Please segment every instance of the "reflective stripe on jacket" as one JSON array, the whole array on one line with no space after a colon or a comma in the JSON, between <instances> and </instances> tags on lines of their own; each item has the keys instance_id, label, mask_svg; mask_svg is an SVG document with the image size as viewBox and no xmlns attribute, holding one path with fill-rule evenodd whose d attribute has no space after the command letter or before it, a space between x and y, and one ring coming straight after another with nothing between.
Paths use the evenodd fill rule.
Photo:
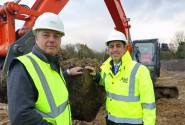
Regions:
<instances>
[{"instance_id":1,"label":"reflective stripe on jacket","mask_svg":"<svg viewBox=\"0 0 185 125\"><path fill-rule=\"evenodd\" d=\"M35 108L38 113L44 117L42 118L55 125L62 125L62 124L66 125L70 125L72 124L71 117L71 113L70 106L68 102L68 93L67 89L65 85L65 81L62 75L62 73L59 74L55 71L51 69L50 64L47 63L39 59L38 57L31 53L27 54L28 55L18 57L17 59L18 59L23 63L34 82L35 85L38 91L38 98L35 104Z\"/></svg>"},{"instance_id":2,"label":"reflective stripe on jacket","mask_svg":"<svg viewBox=\"0 0 185 125\"><path fill-rule=\"evenodd\" d=\"M105 88L107 95L106 104L106 108L108 115L108 119L116 123L142 124L147 125L155 125L156 117L156 109L154 91L153 84L151 79L149 70L144 66L132 60L130 55L128 51L123 55L122 60L122 64L119 69L118 73L115 75L113 74L111 69L112 67L110 63L112 59L111 58L107 59L105 63L101 66L102 71L101 72L101 80L100 85L101 85L105 86Z\"/></svg>"}]
</instances>

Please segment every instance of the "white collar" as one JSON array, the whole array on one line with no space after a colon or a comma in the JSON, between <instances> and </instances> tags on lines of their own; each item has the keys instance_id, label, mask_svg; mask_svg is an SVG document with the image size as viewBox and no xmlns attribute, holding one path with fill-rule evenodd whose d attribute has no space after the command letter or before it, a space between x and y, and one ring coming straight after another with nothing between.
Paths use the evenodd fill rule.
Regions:
<instances>
[{"instance_id":1,"label":"white collar","mask_svg":"<svg viewBox=\"0 0 185 125\"><path fill-rule=\"evenodd\" d=\"M120 62L117 64L114 63L114 67L115 65L120 66L121 64L121 62Z\"/></svg>"}]
</instances>

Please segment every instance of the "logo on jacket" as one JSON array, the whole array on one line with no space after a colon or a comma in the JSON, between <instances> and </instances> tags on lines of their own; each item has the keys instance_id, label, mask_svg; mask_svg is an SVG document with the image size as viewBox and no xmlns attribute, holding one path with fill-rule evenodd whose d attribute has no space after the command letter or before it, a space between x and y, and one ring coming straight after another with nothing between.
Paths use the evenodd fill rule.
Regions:
<instances>
[{"instance_id":1,"label":"logo on jacket","mask_svg":"<svg viewBox=\"0 0 185 125\"><path fill-rule=\"evenodd\" d=\"M125 83L128 83L128 78L123 77L119 80Z\"/></svg>"}]
</instances>

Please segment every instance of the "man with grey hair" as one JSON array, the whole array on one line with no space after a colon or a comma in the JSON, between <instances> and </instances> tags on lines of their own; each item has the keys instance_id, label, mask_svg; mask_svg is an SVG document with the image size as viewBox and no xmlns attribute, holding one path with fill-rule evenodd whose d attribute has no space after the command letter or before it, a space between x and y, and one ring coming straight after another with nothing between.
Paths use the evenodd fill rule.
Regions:
<instances>
[{"instance_id":1,"label":"man with grey hair","mask_svg":"<svg viewBox=\"0 0 185 125\"><path fill-rule=\"evenodd\" d=\"M81 67L76 67L62 73L61 69L59 65L57 52L59 52L61 43L61 39L64 35L64 27L62 21L59 16L55 14L50 12L46 12L38 17L33 28L33 32L35 36L35 45L30 53L13 59L10 65L9 70L7 82L7 92L8 98L9 116L11 125L72 125L71 114L71 110L70 108L68 91L66 87L66 83L63 76L71 75L75 75L82 74Z\"/></svg>"}]
</instances>

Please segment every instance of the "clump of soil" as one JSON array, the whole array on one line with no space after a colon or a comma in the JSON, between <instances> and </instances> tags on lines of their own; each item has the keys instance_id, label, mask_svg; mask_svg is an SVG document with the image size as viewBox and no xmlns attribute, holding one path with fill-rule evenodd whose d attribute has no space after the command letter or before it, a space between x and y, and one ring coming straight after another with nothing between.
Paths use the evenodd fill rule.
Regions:
<instances>
[{"instance_id":1,"label":"clump of soil","mask_svg":"<svg viewBox=\"0 0 185 125\"><path fill-rule=\"evenodd\" d=\"M102 105L104 104L105 100L105 93L104 88L100 87L96 81L94 80L93 79L91 75L89 73L91 72L88 70L84 69L82 70L83 74L82 75L74 76L70 76L65 79L67 84L67 86L69 93L69 97L72 113L73 119L77 119L79 120L86 121L90 122L90 121L94 120ZM79 66L79 67L92 66L96 68L94 69L98 69L100 66L100 64L97 59L93 59L87 58L88 59L82 58L84 59L75 58L71 58L69 53L68 55L66 50L64 52L60 52L61 54L63 53L64 54L65 53L65 57L62 56L61 60L60 58L60 64L63 69L68 69Z\"/></svg>"},{"instance_id":2,"label":"clump of soil","mask_svg":"<svg viewBox=\"0 0 185 125\"><path fill-rule=\"evenodd\" d=\"M0 103L0 125L10 125L10 124L8 117L7 106L8 105L4 103Z\"/></svg>"}]
</instances>

